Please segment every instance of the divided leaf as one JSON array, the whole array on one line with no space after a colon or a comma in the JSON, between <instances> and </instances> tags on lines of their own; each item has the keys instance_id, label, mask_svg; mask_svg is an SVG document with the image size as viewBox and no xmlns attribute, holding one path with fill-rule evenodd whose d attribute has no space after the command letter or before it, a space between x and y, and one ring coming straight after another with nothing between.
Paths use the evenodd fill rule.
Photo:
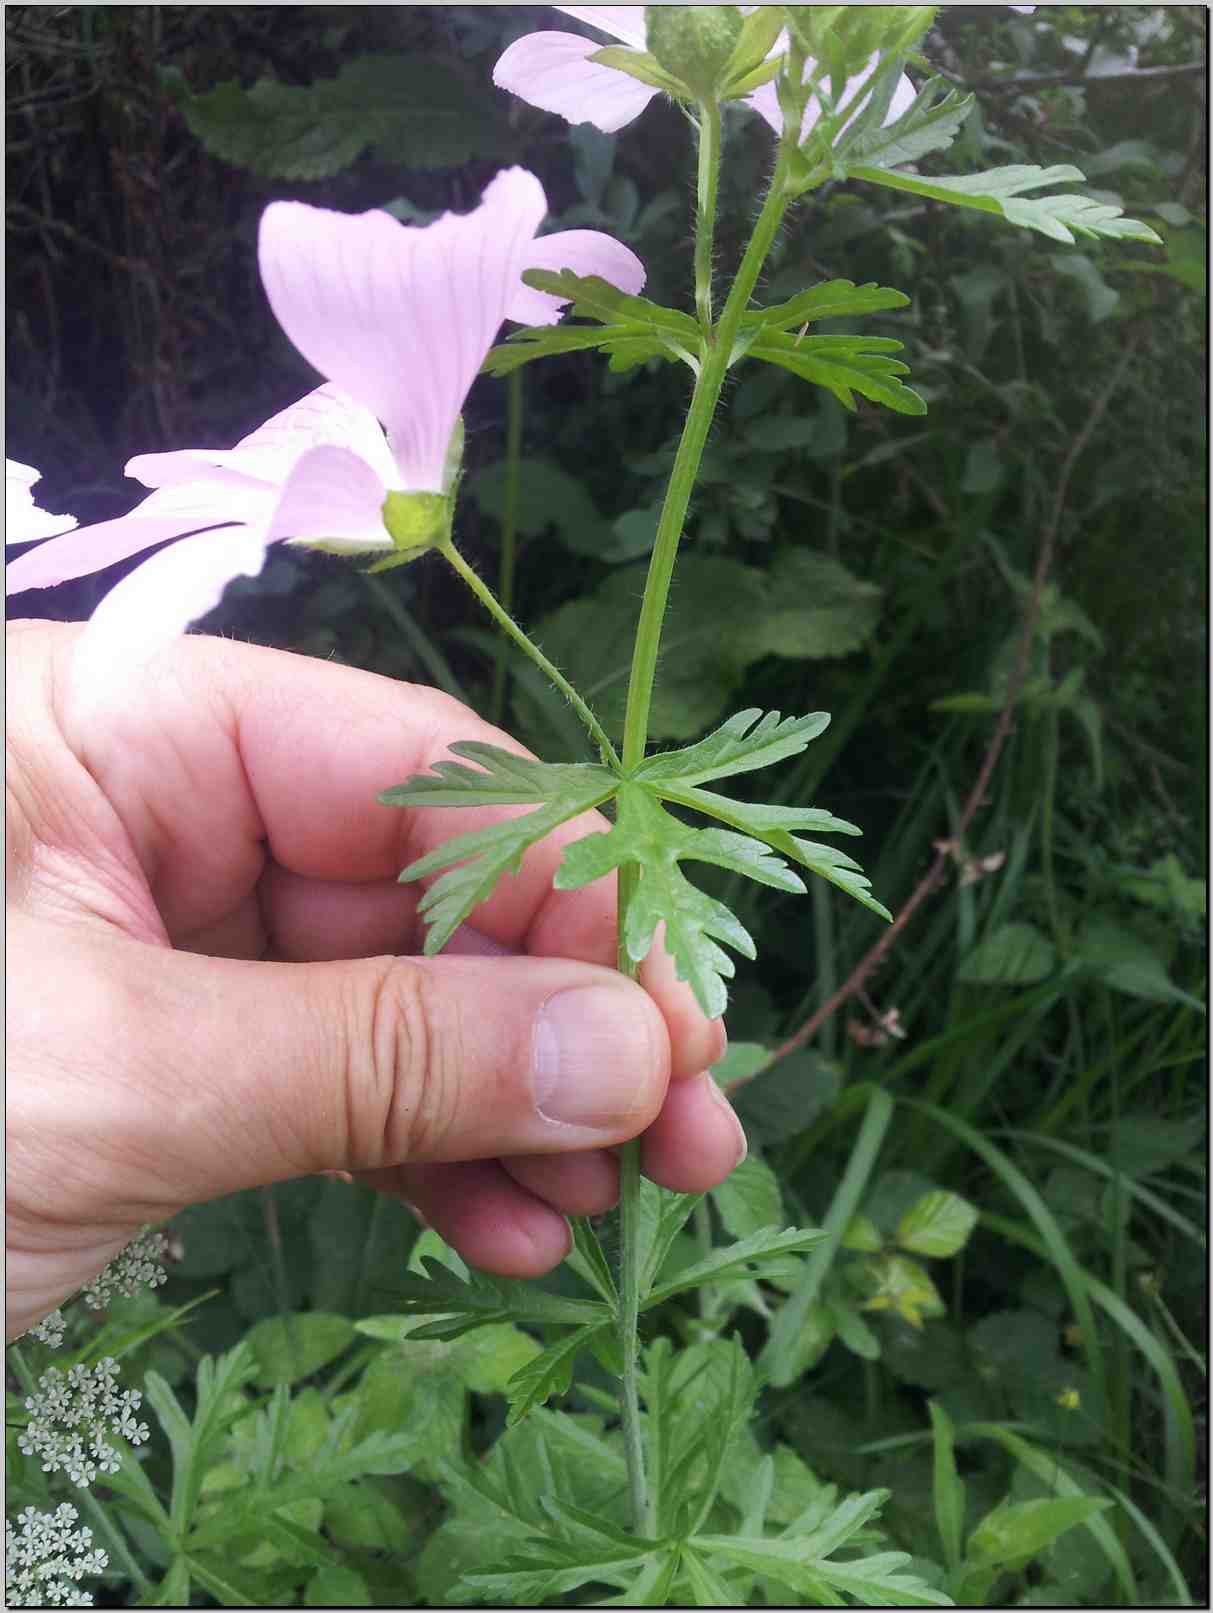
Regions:
<instances>
[{"instance_id":1,"label":"divided leaf","mask_svg":"<svg viewBox=\"0 0 1213 1613\"><path fill-rule=\"evenodd\" d=\"M774 1264L782 1266L785 1255L806 1252L822 1241L826 1235L823 1231L792 1228L781 1230L770 1226L749 1237L715 1250L708 1257L682 1270L672 1280L653 1289L642 1302L641 1309L648 1310L676 1294L706 1283L716 1284L751 1279L762 1274L764 1269Z\"/></svg>"},{"instance_id":2,"label":"divided leaf","mask_svg":"<svg viewBox=\"0 0 1213 1613\"><path fill-rule=\"evenodd\" d=\"M379 792L378 799L387 806L466 806L549 803L593 797L591 806L609 797L617 781L615 773L596 763L544 763L481 741L458 741L448 747L452 754L478 762L483 772L456 762L439 761L432 765L431 774L412 775L404 784Z\"/></svg>"},{"instance_id":3,"label":"divided leaf","mask_svg":"<svg viewBox=\"0 0 1213 1613\"><path fill-rule=\"evenodd\" d=\"M811 322L842 317L864 315L880 311L908 306L911 298L900 291L870 283L858 286L846 279L835 279L810 288L788 301L773 307L749 310L742 316L741 329L779 329L788 330Z\"/></svg>"},{"instance_id":4,"label":"divided leaf","mask_svg":"<svg viewBox=\"0 0 1213 1613\"><path fill-rule=\"evenodd\" d=\"M908 372L908 365L884 355L900 350L903 344L890 338L858 336L799 336L783 330L763 329L742 355L772 363L827 389L850 411L855 411L854 391L905 415L924 415L928 409L923 399L897 377Z\"/></svg>"},{"instance_id":5,"label":"divided leaf","mask_svg":"<svg viewBox=\"0 0 1213 1613\"><path fill-rule=\"evenodd\" d=\"M635 769L634 778L652 786L671 781L683 788L761 768L802 752L829 725L829 714L820 711L800 718L782 718L779 712L762 713L760 708L748 708L729 719L697 744L648 757Z\"/></svg>"},{"instance_id":6,"label":"divided leaf","mask_svg":"<svg viewBox=\"0 0 1213 1613\"><path fill-rule=\"evenodd\" d=\"M446 870L424 894L418 908L427 921L426 956L436 954L508 871L516 874L526 851L557 826L614 798L617 818L610 831L587 835L567 846L553 884L563 890L579 888L629 864L642 874L628 906L623 938L630 957L639 963L651 948L658 924L665 924L666 948L709 1018L723 1013L734 965L719 942L752 959L755 943L728 907L688 882L678 865L683 861L706 862L786 892L803 893L805 883L783 860L788 858L825 878L886 919L891 915L869 895L870 884L852 857L791 831L859 833L857 827L818 809L739 803L699 787L701 781L733 776L800 753L830 720L824 712L787 718L753 708L736 715L697 744L644 759L628 776L600 764L546 764L477 740L453 744L450 751L481 766L446 760L378 796L386 805L499 807L539 802L537 809L452 838L405 868L399 877L404 882ZM664 809L663 799L698 810L730 827L702 829L687 825Z\"/></svg>"},{"instance_id":7,"label":"divided leaf","mask_svg":"<svg viewBox=\"0 0 1213 1613\"><path fill-rule=\"evenodd\" d=\"M475 1327L506 1321L595 1327L610 1318L611 1312L601 1301L554 1296L529 1283L472 1273L467 1282L429 1256L423 1262L425 1277L408 1274L399 1279L392 1295L399 1313L406 1316L435 1315L443 1320L412 1331L409 1338L452 1338Z\"/></svg>"},{"instance_id":8,"label":"divided leaf","mask_svg":"<svg viewBox=\"0 0 1213 1613\"><path fill-rule=\"evenodd\" d=\"M418 908L428 921L424 954L434 956L476 907L489 897L503 873L517 873L525 851L562 823L607 801L614 792L618 779L609 769L593 764L546 764L521 758L487 744L468 741L451 746L452 751L483 762L486 772L479 773L458 763L438 762L434 767L438 780L418 774L398 787L381 792L379 799L388 805L475 806L544 801L539 810L452 838L404 869L399 877L403 883L448 868L423 896Z\"/></svg>"},{"instance_id":9,"label":"divided leaf","mask_svg":"<svg viewBox=\"0 0 1213 1613\"><path fill-rule=\"evenodd\" d=\"M975 104L975 98L949 86L942 78L933 78L926 82L913 103L899 119L883 127L865 129L853 143L844 143L840 161L849 168L857 161L876 167L891 167L896 164L915 162L927 153L949 147Z\"/></svg>"},{"instance_id":10,"label":"divided leaf","mask_svg":"<svg viewBox=\"0 0 1213 1613\"><path fill-rule=\"evenodd\" d=\"M1052 185L1085 180L1081 171L1068 163L1047 168L1018 164L971 175L929 177L859 163L850 170L854 177L947 203L974 208L1000 215L1011 223L1034 230L1063 243L1074 245L1076 234L1092 238L1129 239L1157 245L1163 244L1157 234L1144 223L1123 217L1123 208L1085 196L1069 193L1047 197L1028 197L1025 193Z\"/></svg>"},{"instance_id":11,"label":"divided leaf","mask_svg":"<svg viewBox=\"0 0 1213 1613\"><path fill-rule=\"evenodd\" d=\"M611 370L624 370L653 357L669 361L681 360L697 370L702 338L698 324L690 316L623 292L597 276L580 277L571 270L552 271L537 269L524 273L525 284L571 302L565 316L594 320L599 328L560 326L527 327L513 333L506 342L491 349L484 362L483 371L501 377L534 358L598 347L609 354Z\"/></svg>"},{"instance_id":12,"label":"divided leaf","mask_svg":"<svg viewBox=\"0 0 1213 1613\"><path fill-rule=\"evenodd\" d=\"M723 1013L728 998L724 980L734 974L734 965L716 942L724 942L751 959L756 955L753 939L727 907L690 884L677 866L681 859L710 862L786 891L803 891L803 882L760 843L746 836L719 830L693 830L672 817L640 783L623 780L617 792L618 817L608 833L589 835L567 847L555 880L557 889L577 889L630 862L641 869L641 878L628 907L623 937L630 957L638 963L649 953L658 923L666 923L666 946L682 979L690 983L703 1010L712 1019Z\"/></svg>"}]
</instances>

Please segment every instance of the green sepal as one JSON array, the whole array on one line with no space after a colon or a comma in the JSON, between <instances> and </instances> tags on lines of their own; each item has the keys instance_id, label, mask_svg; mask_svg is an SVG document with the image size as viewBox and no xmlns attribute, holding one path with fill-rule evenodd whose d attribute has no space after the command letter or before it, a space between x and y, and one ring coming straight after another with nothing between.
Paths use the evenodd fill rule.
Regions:
<instances>
[{"instance_id":1,"label":"green sepal","mask_svg":"<svg viewBox=\"0 0 1213 1613\"><path fill-rule=\"evenodd\" d=\"M406 492L393 490L388 492L382 507L384 524L398 552L409 557L440 544L448 538L451 524L451 504L446 494L427 492Z\"/></svg>"},{"instance_id":2,"label":"green sepal","mask_svg":"<svg viewBox=\"0 0 1213 1613\"><path fill-rule=\"evenodd\" d=\"M683 100L694 98L689 88L664 70L659 62L651 54L623 46L606 46L586 58L596 64L608 66L667 94L676 99Z\"/></svg>"},{"instance_id":3,"label":"green sepal","mask_svg":"<svg viewBox=\"0 0 1213 1613\"><path fill-rule=\"evenodd\" d=\"M781 9L775 6L757 6L745 20L733 51L722 72L722 99L731 99L744 95L776 75L781 65L781 57L768 60L784 25Z\"/></svg>"}]
</instances>

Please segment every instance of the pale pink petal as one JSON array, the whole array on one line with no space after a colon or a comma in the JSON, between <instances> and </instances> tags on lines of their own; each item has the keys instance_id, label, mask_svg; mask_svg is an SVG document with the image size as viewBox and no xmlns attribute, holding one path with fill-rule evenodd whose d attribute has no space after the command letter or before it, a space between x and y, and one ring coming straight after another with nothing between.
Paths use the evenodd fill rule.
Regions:
<instances>
[{"instance_id":1,"label":"pale pink petal","mask_svg":"<svg viewBox=\"0 0 1213 1613\"><path fill-rule=\"evenodd\" d=\"M343 445L373 466L388 484L395 477L394 466L383 432L372 414L336 387L326 384L274 415L228 450L189 450L136 456L126 465L125 474L153 488L189 481L217 481L231 486L252 485L280 487L303 452L322 444Z\"/></svg>"},{"instance_id":2,"label":"pale pink petal","mask_svg":"<svg viewBox=\"0 0 1213 1613\"><path fill-rule=\"evenodd\" d=\"M74 516L52 514L39 507L34 500L31 486L42 478L38 469L6 459L5 502L5 544L17 544L55 536L75 528L78 522Z\"/></svg>"},{"instance_id":3,"label":"pale pink petal","mask_svg":"<svg viewBox=\"0 0 1213 1613\"><path fill-rule=\"evenodd\" d=\"M6 567L6 593L52 586L72 578L92 573L168 539L227 523L245 524L264 518L272 507L272 492L226 488L210 483L192 483L158 489L125 516L77 529L53 539L13 561Z\"/></svg>"},{"instance_id":4,"label":"pale pink petal","mask_svg":"<svg viewBox=\"0 0 1213 1613\"><path fill-rule=\"evenodd\" d=\"M388 489L372 467L349 449L323 445L304 452L290 472L268 526L269 539L287 538L301 543L318 542L355 551L392 548L392 542L383 524L382 509Z\"/></svg>"},{"instance_id":5,"label":"pale pink petal","mask_svg":"<svg viewBox=\"0 0 1213 1613\"><path fill-rule=\"evenodd\" d=\"M119 582L100 603L77 642L73 655L69 695L73 722L86 721L104 706L123 702L137 692L137 678L146 675L147 662L220 602L226 586L235 576L258 576L264 563L266 540L265 527L222 530L190 537L152 557Z\"/></svg>"},{"instance_id":6,"label":"pale pink petal","mask_svg":"<svg viewBox=\"0 0 1213 1613\"><path fill-rule=\"evenodd\" d=\"M344 447L365 461L388 486L392 485L397 472L382 429L373 413L335 385L326 384L277 414L238 442L232 453L240 455L239 466L252 474L261 474L281 485L290 469L307 449L328 445Z\"/></svg>"},{"instance_id":7,"label":"pale pink petal","mask_svg":"<svg viewBox=\"0 0 1213 1613\"><path fill-rule=\"evenodd\" d=\"M441 491L446 449L466 395L505 316L547 202L538 179L520 168L502 171L487 188L480 206L468 215L446 214L425 228L404 226L383 211L350 216L291 202L272 203L262 218L259 251L262 276L271 306L285 331L309 362L382 421L395 450L399 475L408 490Z\"/></svg>"},{"instance_id":8,"label":"pale pink petal","mask_svg":"<svg viewBox=\"0 0 1213 1613\"><path fill-rule=\"evenodd\" d=\"M614 68L587 60L602 47L578 35L549 31L523 36L506 49L493 70L494 83L540 109L557 114L572 124L588 122L607 133L614 133L638 117L658 91Z\"/></svg>"},{"instance_id":9,"label":"pale pink petal","mask_svg":"<svg viewBox=\"0 0 1213 1613\"><path fill-rule=\"evenodd\" d=\"M647 46L645 6L556 6L555 9L603 32L638 50L645 50Z\"/></svg>"},{"instance_id":10,"label":"pale pink petal","mask_svg":"<svg viewBox=\"0 0 1213 1613\"><path fill-rule=\"evenodd\" d=\"M634 295L642 289L646 276L643 264L627 247L609 235L592 230L574 230L555 233L535 240L529 249L525 267L557 271L567 268L582 276L596 275L625 292ZM556 323L567 301L519 284L506 313L509 319L532 325Z\"/></svg>"}]
</instances>

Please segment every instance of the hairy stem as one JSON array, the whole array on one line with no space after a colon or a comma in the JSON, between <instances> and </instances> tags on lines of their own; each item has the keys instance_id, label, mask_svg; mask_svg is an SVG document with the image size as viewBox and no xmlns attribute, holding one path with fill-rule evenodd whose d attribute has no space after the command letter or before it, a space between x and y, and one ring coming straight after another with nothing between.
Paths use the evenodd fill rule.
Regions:
<instances>
[{"instance_id":1,"label":"hairy stem","mask_svg":"<svg viewBox=\"0 0 1213 1613\"><path fill-rule=\"evenodd\" d=\"M633 768L643 759L662 622L667 608L670 583L688 506L741 321L787 205L786 170L782 155L718 324L706 345L661 512L636 635L629 683L623 746L623 768Z\"/></svg>"},{"instance_id":2,"label":"hairy stem","mask_svg":"<svg viewBox=\"0 0 1213 1613\"><path fill-rule=\"evenodd\" d=\"M520 367L511 373L507 381L506 467L502 516L500 573L498 581L500 601L504 612L512 614L517 543L517 508L523 414L523 371ZM504 655L499 655L495 668L491 708L493 722L499 726L504 718L507 677L507 663Z\"/></svg>"},{"instance_id":3,"label":"hairy stem","mask_svg":"<svg viewBox=\"0 0 1213 1613\"><path fill-rule=\"evenodd\" d=\"M695 253L696 312L705 336L710 335L712 326L712 262L720 160L721 118L719 105L713 100L700 103L698 130L697 217Z\"/></svg>"},{"instance_id":4,"label":"hairy stem","mask_svg":"<svg viewBox=\"0 0 1213 1613\"><path fill-rule=\"evenodd\" d=\"M689 502L741 321L787 205L785 159L782 150L771 185L716 329L705 339L702 360L663 504L640 613L629 682L622 754L624 770L636 767L644 756L658 650L673 569ZM654 1509L645 1479L637 1383L639 1279L639 1144L633 1141L623 1149L620 1194L621 1235L619 1340L624 1367L621 1413L635 1531L641 1534L653 1528ZM635 978L639 965L630 957L624 939L627 909L636 885L637 871L626 864L620 871L618 891L619 970ZM702 260L697 242L696 269Z\"/></svg>"},{"instance_id":5,"label":"hairy stem","mask_svg":"<svg viewBox=\"0 0 1213 1613\"><path fill-rule=\"evenodd\" d=\"M621 1417L634 1529L639 1533L645 1533L649 1524L650 1508L644 1461L638 1387L638 1320L640 1296L640 1276L638 1267L640 1184L640 1141L634 1139L623 1146L620 1158L620 1230L623 1255L620 1271L619 1333L623 1351L623 1371L621 1389Z\"/></svg>"},{"instance_id":6,"label":"hairy stem","mask_svg":"<svg viewBox=\"0 0 1213 1613\"><path fill-rule=\"evenodd\" d=\"M452 542L448 539L436 546L502 629L545 674L567 698L598 748L604 763L618 770L619 759L609 737L592 711L568 680L532 641L504 608L489 588L459 553Z\"/></svg>"}]
</instances>

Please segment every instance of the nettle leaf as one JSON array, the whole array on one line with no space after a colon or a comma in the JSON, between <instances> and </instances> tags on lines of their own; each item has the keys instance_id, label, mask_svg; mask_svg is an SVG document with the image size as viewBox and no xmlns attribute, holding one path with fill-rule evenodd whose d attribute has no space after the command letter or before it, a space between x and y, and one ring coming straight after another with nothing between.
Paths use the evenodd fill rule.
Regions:
<instances>
[{"instance_id":1,"label":"nettle leaf","mask_svg":"<svg viewBox=\"0 0 1213 1613\"><path fill-rule=\"evenodd\" d=\"M178 104L189 128L210 153L229 163L269 177L296 180L324 179L351 166L368 146L380 146L393 162L417 169L455 167L500 149L502 128L484 97L474 92L448 61L417 56L376 54L353 58L331 79L319 79L309 86L291 86L264 77L247 90L231 80L195 96L178 84Z\"/></svg>"},{"instance_id":2,"label":"nettle leaf","mask_svg":"<svg viewBox=\"0 0 1213 1613\"><path fill-rule=\"evenodd\" d=\"M1081 182L1085 175L1069 163L1041 169L1038 165L1012 165L978 174L929 178L901 171L860 164L851 167L851 176L939 201L999 214L1010 223L1035 230L1064 244L1074 244L1077 235L1093 238L1130 239L1157 245L1164 244L1154 231L1140 221L1124 218L1121 207L1072 193L1043 198L1026 196L1027 192L1062 183Z\"/></svg>"},{"instance_id":3,"label":"nettle leaf","mask_svg":"<svg viewBox=\"0 0 1213 1613\"><path fill-rule=\"evenodd\" d=\"M617 791L617 821L608 833L589 835L567 847L554 883L558 889L576 889L630 862L643 872L628 908L623 937L630 958L639 963L649 952L658 923L666 923L666 947L676 965L678 976L690 983L703 1010L712 1019L723 1013L728 998L724 980L733 976L735 966L717 943L722 941L749 958L757 956L752 938L726 906L690 884L677 866L682 859L709 862L785 891L804 891L803 882L761 843L747 836L720 830L695 830L674 819L640 783L624 780Z\"/></svg>"},{"instance_id":4,"label":"nettle leaf","mask_svg":"<svg viewBox=\"0 0 1213 1613\"><path fill-rule=\"evenodd\" d=\"M785 303L767 308L749 310L742 316L741 329L790 329L821 320L864 315L880 311L908 306L911 298L900 291L870 283L858 286L846 279L836 279L810 288Z\"/></svg>"},{"instance_id":5,"label":"nettle leaf","mask_svg":"<svg viewBox=\"0 0 1213 1613\"><path fill-rule=\"evenodd\" d=\"M865 129L851 144L843 140L839 153L840 165L853 170L855 161L881 168L913 162L930 152L948 148L975 105L975 98L951 87L941 77L928 80L909 109L895 122L879 128Z\"/></svg>"},{"instance_id":6,"label":"nettle leaf","mask_svg":"<svg viewBox=\"0 0 1213 1613\"><path fill-rule=\"evenodd\" d=\"M579 276L571 270L552 271L537 269L525 272L522 279L529 286L569 301L565 316L594 320L599 328L560 326L528 327L513 333L505 343L490 350L482 369L499 377L533 359L566 352L600 348L610 355L612 370L625 370L650 358L684 362L697 372L702 339L698 324L690 316L623 292L597 276Z\"/></svg>"},{"instance_id":7,"label":"nettle leaf","mask_svg":"<svg viewBox=\"0 0 1213 1613\"><path fill-rule=\"evenodd\" d=\"M905 415L924 415L928 409L923 399L897 377L908 372L908 365L886 356L904 345L890 338L859 336L803 336L780 330L763 329L742 355L777 365L828 390L850 411L855 412L854 391Z\"/></svg>"}]
</instances>

